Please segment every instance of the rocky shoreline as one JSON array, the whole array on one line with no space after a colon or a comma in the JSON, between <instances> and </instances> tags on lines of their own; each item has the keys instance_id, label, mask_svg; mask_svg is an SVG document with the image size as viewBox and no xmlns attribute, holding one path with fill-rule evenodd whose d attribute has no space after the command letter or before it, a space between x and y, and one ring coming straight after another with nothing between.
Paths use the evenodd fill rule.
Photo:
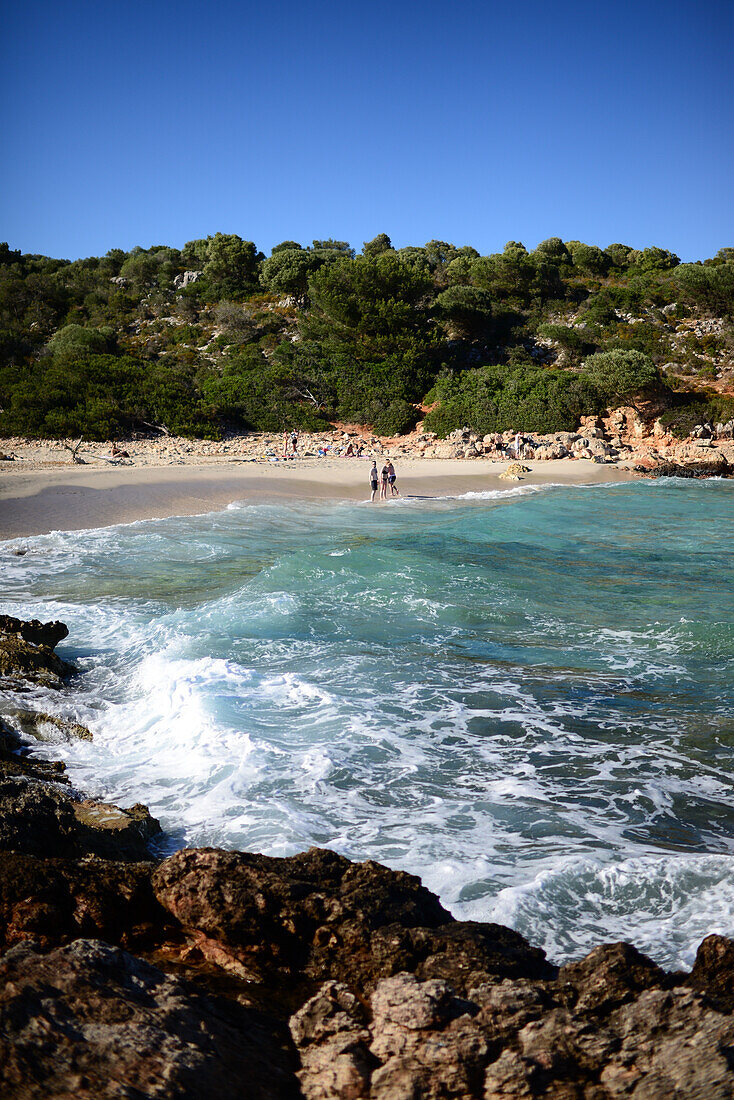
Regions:
<instances>
[{"instance_id":1,"label":"rocky shoreline","mask_svg":"<svg viewBox=\"0 0 734 1100\"><path fill-rule=\"evenodd\" d=\"M317 435L301 433L297 459L315 462L337 458L447 459L458 460L482 459L500 462L515 459L538 461L569 459L610 464L622 463L645 476L734 477L734 422L698 425L688 439L678 439L664 426L657 407L649 403L638 408L629 406L610 411L607 416L582 416L578 431L542 434L521 431L520 454L516 450L516 432L509 431L481 436L465 427L442 440L419 424L413 433L392 438L378 437L362 425L340 425L333 431ZM260 463L292 462L283 458L283 437L273 432L232 433L219 442L170 436L150 438L141 436L117 442L117 456L111 451L111 444L16 438L0 440L0 462L7 471L11 462L28 469L52 468L73 463L94 467L117 466L178 466L245 462Z\"/></svg>"},{"instance_id":2,"label":"rocky shoreline","mask_svg":"<svg viewBox=\"0 0 734 1100\"><path fill-rule=\"evenodd\" d=\"M416 877L370 862L356 863L318 848L285 859L216 849L183 849L161 860L150 853L161 828L142 805L122 808L86 798L70 786L62 764L44 760L33 746L49 725L63 736L89 736L82 726L26 708L23 689L30 682L60 688L75 672L54 650L68 632L63 623L26 622L5 615L0 618L0 681L12 700L0 723L0 1093L10 1098L281 1098L379 1100L540 1097L582 1100L734 1097L734 941L713 934L702 942L692 972L667 973L629 944L600 945L582 960L557 968L517 933L503 926L455 920Z\"/></svg>"}]
</instances>

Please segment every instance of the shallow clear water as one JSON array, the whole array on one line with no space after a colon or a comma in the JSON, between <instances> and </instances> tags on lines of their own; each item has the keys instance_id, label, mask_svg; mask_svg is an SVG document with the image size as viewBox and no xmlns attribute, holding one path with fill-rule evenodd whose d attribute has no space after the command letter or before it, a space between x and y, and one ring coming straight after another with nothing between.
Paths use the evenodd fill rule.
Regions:
<instances>
[{"instance_id":1,"label":"shallow clear water","mask_svg":"<svg viewBox=\"0 0 734 1100\"><path fill-rule=\"evenodd\" d=\"M233 505L224 512L22 540L28 555L16 558L0 543L2 609L27 617L62 618L72 631L60 650L84 671L61 697L37 693L38 700L91 726L95 742L55 746L78 784L122 803L145 801L177 844L214 844L288 855L314 843L416 872L457 916L510 923L557 960L577 956L603 939L630 939L665 965L690 965L698 941L712 930L734 935L734 569L731 558L733 483L667 481L584 488L553 487L370 506L349 504Z\"/></svg>"}]
</instances>

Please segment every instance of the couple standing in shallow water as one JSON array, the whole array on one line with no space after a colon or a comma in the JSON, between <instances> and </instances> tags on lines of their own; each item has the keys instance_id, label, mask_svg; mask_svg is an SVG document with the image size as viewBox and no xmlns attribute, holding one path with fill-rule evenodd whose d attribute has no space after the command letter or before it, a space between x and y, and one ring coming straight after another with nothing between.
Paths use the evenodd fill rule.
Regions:
<instances>
[{"instance_id":1,"label":"couple standing in shallow water","mask_svg":"<svg viewBox=\"0 0 734 1100\"><path fill-rule=\"evenodd\" d=\"M380 499L387 499L387 489L389 484L391 492L391 497L400 495L395 483L396 481L396 475L394 467L391 460L384 465L381 472L378 473L376 460L373 461L370 473L371 501L373 502L379 486L380 492Z\"/></svg>"}]
</instances>

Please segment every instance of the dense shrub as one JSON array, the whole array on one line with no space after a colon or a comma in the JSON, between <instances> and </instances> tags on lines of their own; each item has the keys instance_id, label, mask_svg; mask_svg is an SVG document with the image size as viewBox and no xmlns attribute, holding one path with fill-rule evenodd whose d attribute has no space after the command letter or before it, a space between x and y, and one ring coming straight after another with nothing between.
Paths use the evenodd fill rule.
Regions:
<instances>
[{"instance_id":1,"label":"dense shrub","mask_svg":"<svg viewBox=\"0 0 734 1100\"><path fill-rule=\"evenodd\" d=\"M607 406L616 407L633 402L637 398L649 396L661 390L663 385L659 370L648 356L637 350L613 350L594 354L584 361L585 374Z\"/></svg>"},{"instance_id":2,"label":"dense shrub","mask_svg":"<svg viewBox=\"0 0 734 1100\"><path fill-rule=\"evenodd\" d=\"M686 438L696 426L706 423L725 423L734 418L734 398L722 395L714 394L703 397L699 394L677 394L672 408L660 416L661 424L679 438Z\"/></svg>"},{"instance_id":3,"label":"dense shrub","mask_svg":"<svg viewBox=\"0 0 734 1100\"><path fill-rule=\"evenodd\" d=\"M440 379L428 397L439 403L425 418L425 427L443 436L458 428L468 426L480 434L520 428L541 433L575 430L582 414L602 411L603 402L598 392L584 375L548 368L518 368L499 366L487 366Z\"/></svg>"},{"instance_id":4,"label":"dense shrub","mask_svg":"<svg viewBox=\"0 0 734 1100\"><path fill-rule=\"evenodd\" d=\"M600 400L623 401L661 388L655 366L672 360L702 377L712 377L723 361L728 335L694 338L671 334L672 318L705 312L734 317L734 249L723 249L705 263L679 265L675 254L659 248L636 250L619 243L604 249L551 236L531 251L515 240L490 256L440 240L394 250L387 234L377 236L357 255L347 242L325 239L308 246L284 240L266 260L253 243L229 233L188 241L181 251L161 244L67 262L0 247L0 430L42 435L82 433L96 438L154 423L192 434L215 434L227 423L271 430L292 424L320 426L335 419L362 422L389 433L407 430L414 422L414 408L435 385L441 393L433 424L462 426L461 421L522 427L569 425L577 413L593 412ZM550 338L564 352L558 363L575 368L571 374L541 369L540 337ZM592 352L643 357L639 359L590 361L588 378L576 369ZM193 269L201 276L181 289L176 276Z\"/></svg>"},{"instance_id":5,"label":"dense shrub","mask_svg":"<svg viewBox=\"0 0 734 1100\"><path fill-rule=\"evenodd\" d=\"M376 433L383 436L396 436L403 435L411 431L417 424L419 415L415 407L403 400L398 400L391 403L374 421L373 428Z\"/></svg>"}]
</instances>

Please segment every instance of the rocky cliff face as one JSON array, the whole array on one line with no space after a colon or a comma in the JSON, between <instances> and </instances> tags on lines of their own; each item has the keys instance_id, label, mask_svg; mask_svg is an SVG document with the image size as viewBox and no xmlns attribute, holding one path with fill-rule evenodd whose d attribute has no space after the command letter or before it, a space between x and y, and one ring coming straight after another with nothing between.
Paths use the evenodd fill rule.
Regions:
<instances>
[{"instance_id":1,"label":"rocky cliff face","mask_svg":"<svg viewBox=\"0 0 734 1100\"><path fill-rule=\"evenodd\" d=\"M244 1098L468 1098L503 1100L516 1097L581 1098L724 1098L734 1096L734 942L715 935L703 941L692 973L667 974L628 944L605 945L560 970L515 932L501 926L454 920L416 877L317 848L285 859L214 849L182 850L160 861L149 851L158 829L143 806L125 810L84 799L65 782L63 772L28 752L25 737L11 713L0 729L0 1090L7 1098ZM55 658L51 636L23 623L8 633ZM42 653L7 670L13 683L50 656Z\"/></svg>"}]
</instances>

